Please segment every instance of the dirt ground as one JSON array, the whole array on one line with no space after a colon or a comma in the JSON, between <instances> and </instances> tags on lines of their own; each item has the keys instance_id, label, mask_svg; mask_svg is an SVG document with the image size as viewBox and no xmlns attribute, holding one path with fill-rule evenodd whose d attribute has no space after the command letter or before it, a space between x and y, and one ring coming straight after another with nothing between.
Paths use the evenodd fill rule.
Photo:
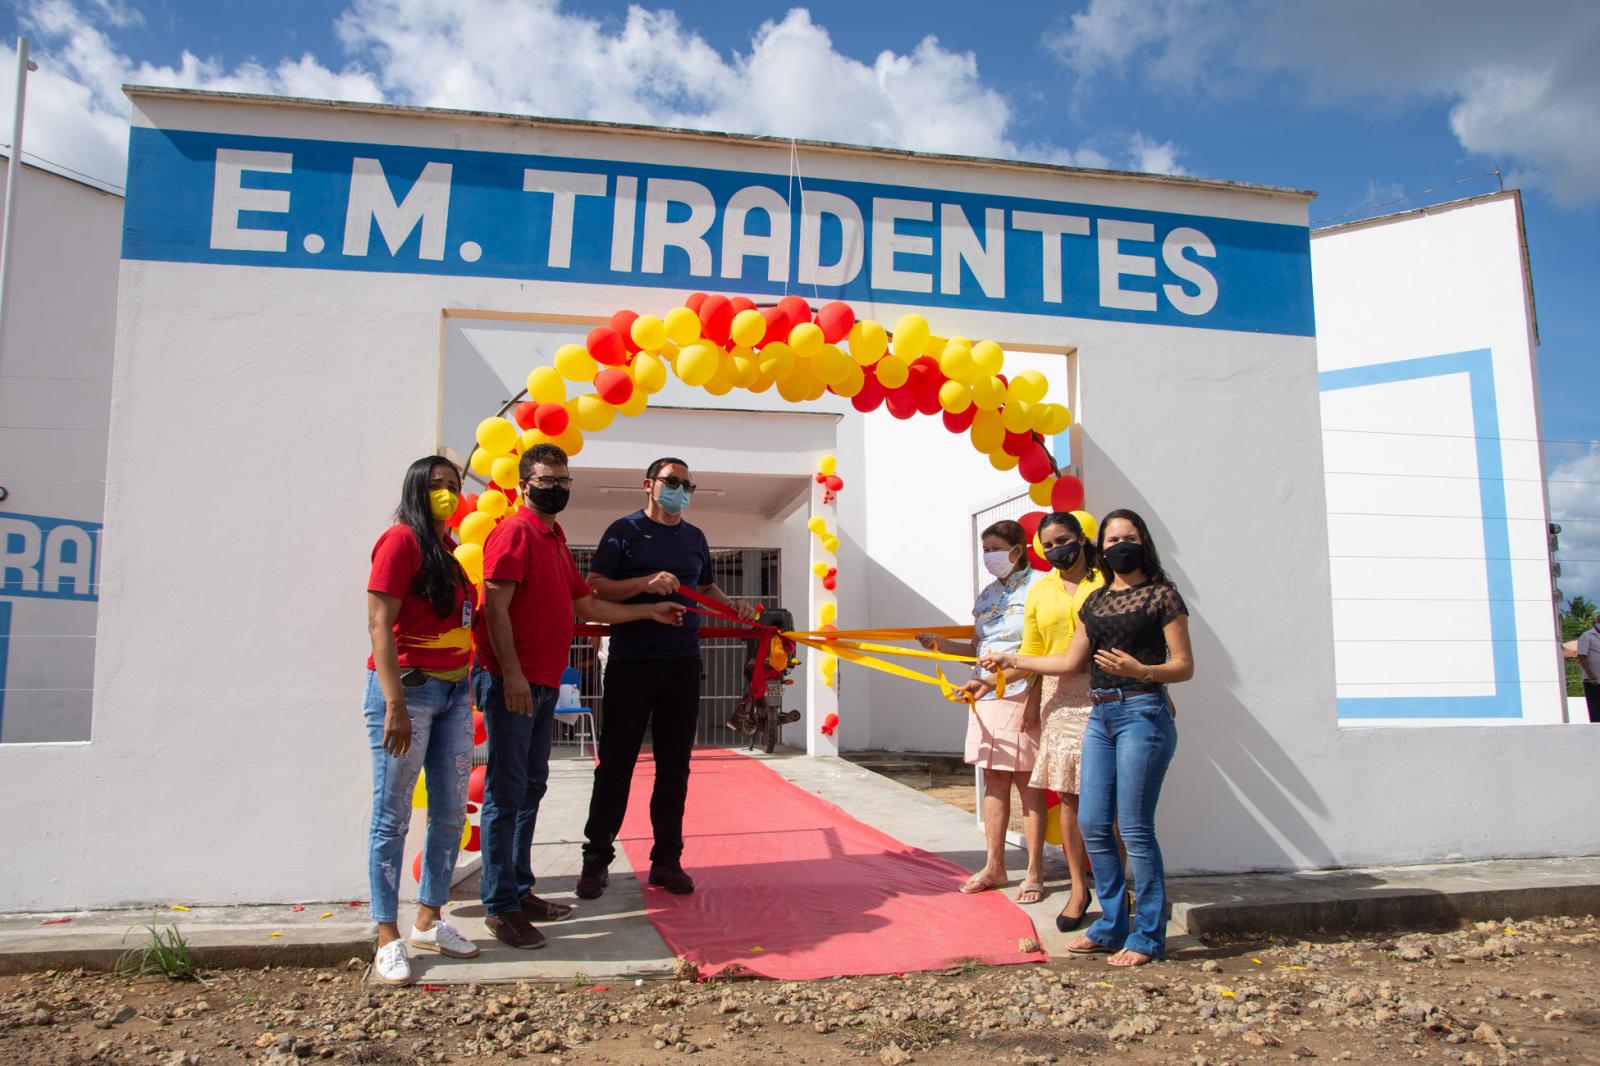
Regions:
<instances>
[{"instance_id":1,"label":"dirt ground","mask_svg":"<svg viewBox=\"0 0 1600 1066\"><path fill-rule=\"evenodd\" d=\"M67 972L0 978L0 1064L150 1063L173 1066L250 1061L285 1066L305 1060L350 1063L635 1063L693 1061L730 1066L765 1059L797 1063L1056 1063L1105 1059L1136 1064L1180 1062L1198 1066L1311 1059L1379 1063L1407 1061L1600 1063L1600 924L1590 917L1494 922L1357 939L1263 940L1211 945L1138 970L1111 969L1100 957L1060 959L1047 965L986 969L957 961L940 973L789 983L744 980L678 981L376 988L363 984L364 959L335 970L213 971L200 983Z\"/></svg>"}]
</instances>

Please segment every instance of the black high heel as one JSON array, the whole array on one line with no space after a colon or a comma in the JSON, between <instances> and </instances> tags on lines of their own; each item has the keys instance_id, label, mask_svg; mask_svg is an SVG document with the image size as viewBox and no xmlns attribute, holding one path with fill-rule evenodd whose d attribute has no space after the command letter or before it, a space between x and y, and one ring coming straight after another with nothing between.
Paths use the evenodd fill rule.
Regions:
<instances>
[{"instance_id":1,"label":"black high heel","mask_svg":"<svg viewBox=\"0 0 1600 1066\"><path fill-rule=\"evenodd\" d=\"M1055 925L1059 932L1066 933L1077 930L1082 924L1090 907L1086 904L1084 910L1075 916L1069 916L1064 908L1055 918Z\"/></svg>"}]
</instances>

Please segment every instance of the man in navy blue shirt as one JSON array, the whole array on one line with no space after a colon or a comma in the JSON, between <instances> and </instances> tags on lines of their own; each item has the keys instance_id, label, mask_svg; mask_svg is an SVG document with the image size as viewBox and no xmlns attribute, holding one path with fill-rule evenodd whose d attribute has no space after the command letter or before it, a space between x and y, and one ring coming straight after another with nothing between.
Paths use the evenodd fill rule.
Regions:
<instances>
[{"instance_id":1,"label":"man in navy blue shirt","mask_svg":"<svg viewBox=\"0 0 1600 1066\"><path fill-rule=\"evenodd\" d=\"M699 615L689 612L678 627L647 621L613 625L604 682L601 733L577 895L588 900L602 896L628 801L632 777L647 724L651 731L656 774L650 809L654 839L648 883L678 894L693 892L694 882L681 866L683 815L699 705L701 670ZM672 599L680 586L692 588L732 608L742 620L755 618L750 604L729 599L714 583L708 544L701 530L682 519L695 489L685 462L671 457L658 459L648 467L643 487L648 495L645 508L613 522L604 533L586 578L597 599L625 603L649 603Z\"/></svg>"}]
</instances>

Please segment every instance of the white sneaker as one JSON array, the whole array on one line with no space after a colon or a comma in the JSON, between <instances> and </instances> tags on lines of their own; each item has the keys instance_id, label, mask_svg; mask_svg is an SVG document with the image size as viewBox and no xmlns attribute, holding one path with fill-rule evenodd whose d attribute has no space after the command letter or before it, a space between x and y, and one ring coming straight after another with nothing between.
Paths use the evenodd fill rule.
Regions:
<instances>
[{"instance_id":1,"label":"white sneaker","mask_svg":"<svg viewBox=\"0 0 1600 1066\"><path fill-rule=\"evenodd\" d=\"M373 973L377 980L385 984L398 985L410 985L414 980L404 940L397 939L379 948L373 965Z\"/></svg>"},{"instance_id":2,"label":"white sneaker","mask_svg":"<svg viewBox=\"0 0 1600 1066\"><path fill-rule=\"evenodd\" d=\"M434 951L447 956L459 958L470 958L479 955L479 948L443 919L438 919L430 929L425 931L413 928L409 938L409 944L419 950Z\"/></svg>"}]
</instances>

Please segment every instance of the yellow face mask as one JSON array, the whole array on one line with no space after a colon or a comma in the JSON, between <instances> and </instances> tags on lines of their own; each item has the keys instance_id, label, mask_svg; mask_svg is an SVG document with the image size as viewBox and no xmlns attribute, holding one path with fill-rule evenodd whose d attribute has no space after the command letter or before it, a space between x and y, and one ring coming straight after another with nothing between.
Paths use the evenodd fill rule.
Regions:
<instances>
[{"instance_id":1,"label":"yellow face mask","mask_svg":"<svg viewBox=\"0 0 1600 1066\"><path fill-rule=\"evenodd\" d=\"M454 492L448 489L436 489L429 492L430 509L434 518L439 521L446 521L453 515L459 504L459 496Z\"/></svg>"}]
</instances>

